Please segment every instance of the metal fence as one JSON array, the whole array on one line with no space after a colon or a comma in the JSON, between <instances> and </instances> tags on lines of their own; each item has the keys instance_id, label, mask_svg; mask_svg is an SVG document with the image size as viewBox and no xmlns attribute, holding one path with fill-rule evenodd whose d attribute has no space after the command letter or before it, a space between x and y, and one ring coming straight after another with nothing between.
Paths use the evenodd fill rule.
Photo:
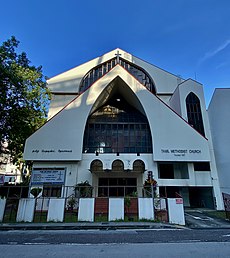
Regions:
<instances>
[{"instance_id":1,"label":"metal fence","mask_svg":"<svg viewBox=\"0 0 230 258\"><path fill-rule=\"evenodd\" d=\"M57 198L65 199L64 222L77 222L79 203L80 198L95 198L95 208L94 206L95 221L108 221L109 198L119 197L120 198L124 198L125 216L125 221L134 221L138 220L138 198L154 198L154 203L155 219L159 221L168 221L167 210L167 203L165 198L157 198L154 189L147 187L139 186L106 186L94 188L90 186L80 186L76 187L70 186L47 186L40 190L37 190L37 196L33 196L31 193L33 188L35 189L39 189L39 187L17 186L0 186L0 198L4 198L6 202L3 219L3 223L16 222L19 200L22 198L35 198L35 209L33 222L47 222L47 216L49 207L50 199Z\"/></svg>"}]
</instances>

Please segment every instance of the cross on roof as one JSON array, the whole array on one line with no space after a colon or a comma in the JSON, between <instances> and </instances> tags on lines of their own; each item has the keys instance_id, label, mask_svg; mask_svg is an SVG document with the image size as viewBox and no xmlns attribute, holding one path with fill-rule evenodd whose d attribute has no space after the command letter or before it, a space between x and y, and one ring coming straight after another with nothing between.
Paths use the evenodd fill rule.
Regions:
<instances>
[{"instance_id":1,"label":"cross on roof","mask_svg":"<svg viewBox=\"0 0 230 258\"><path fill-rule=\"evenodd\" d=\"M118 52L120 51L118 49L116 54L115 54L117 62L115 63L119 64L119 57L122 55Z\"/></svg>"}]
</instances>

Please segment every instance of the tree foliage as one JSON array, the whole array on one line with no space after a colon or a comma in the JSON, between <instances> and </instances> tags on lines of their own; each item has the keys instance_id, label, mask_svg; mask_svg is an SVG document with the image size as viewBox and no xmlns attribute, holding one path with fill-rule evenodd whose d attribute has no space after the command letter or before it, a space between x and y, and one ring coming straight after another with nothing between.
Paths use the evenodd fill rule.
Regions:
<instances>
[{"instance_id":1,"label":"tree foliage","mask_svg":"<svg viewBox=\"0 0 230 258\"><path fill-rule=\"evenodd\" d=\"M7 151L12 156L15 162L22 157L25 141L26 139L46 121L47 110L49 99L49 92L46 86L44 75L42 73L42 66L36 67L30 64L30 62L25 52L17 53L19 42L13 35L12 37L0 45L0 136L1 146L0 153ZM7 148L3 146L6 142L8 144Z\"/></svg>"}]
</instances>

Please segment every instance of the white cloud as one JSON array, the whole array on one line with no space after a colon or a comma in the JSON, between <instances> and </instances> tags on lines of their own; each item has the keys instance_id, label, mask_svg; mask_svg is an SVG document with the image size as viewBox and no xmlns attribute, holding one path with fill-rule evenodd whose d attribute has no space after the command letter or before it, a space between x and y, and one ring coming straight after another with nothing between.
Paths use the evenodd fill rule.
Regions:
<instances>
[{"instance_id":1,"label":"white cloud","mask_svg":"<svg viewBox=\"0 0 230 258\"><path fill-rule=\"evenodd\" d=\"M222 44L214 50L209 52L205 53L204 57L203 57L199 60L198 65L200 65L205 61L210 58L211 58L216 55L221 51L228 47L229 44L230 46L230 39L227 40Z\"/></svg>"}]
</instances>

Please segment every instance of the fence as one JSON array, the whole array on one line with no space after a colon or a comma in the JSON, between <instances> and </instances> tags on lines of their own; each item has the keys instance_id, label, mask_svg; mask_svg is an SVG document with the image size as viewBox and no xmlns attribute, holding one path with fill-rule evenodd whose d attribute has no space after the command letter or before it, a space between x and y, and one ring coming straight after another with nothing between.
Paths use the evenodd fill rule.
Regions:
<instances>
[{"instance_id":1,"label":"fence","mask_svg":"<svg viewBox=\"0 0 230 258\"><path fill-rule=\"evenodd\" d=\"M69 222L75 222L84 220L93 221L121 220L128 221L153 220L165 222L169 222L167 209L168 210L166 198L162 198L154 197L155 192L150 188L146 188L133 186L129 187L125 186L106 186L95 188L89 186L79 187L64 187L58 188L58 186L43 188L42 192L37 191L36 199L31 193L31 188L27 187L17 186L10 187L0 186L0 208L0 221L5 223L25 221L36 222L58 221ZM120 212L117 216L116 214L119 209Z\"/></svg>"}]
</instances>

